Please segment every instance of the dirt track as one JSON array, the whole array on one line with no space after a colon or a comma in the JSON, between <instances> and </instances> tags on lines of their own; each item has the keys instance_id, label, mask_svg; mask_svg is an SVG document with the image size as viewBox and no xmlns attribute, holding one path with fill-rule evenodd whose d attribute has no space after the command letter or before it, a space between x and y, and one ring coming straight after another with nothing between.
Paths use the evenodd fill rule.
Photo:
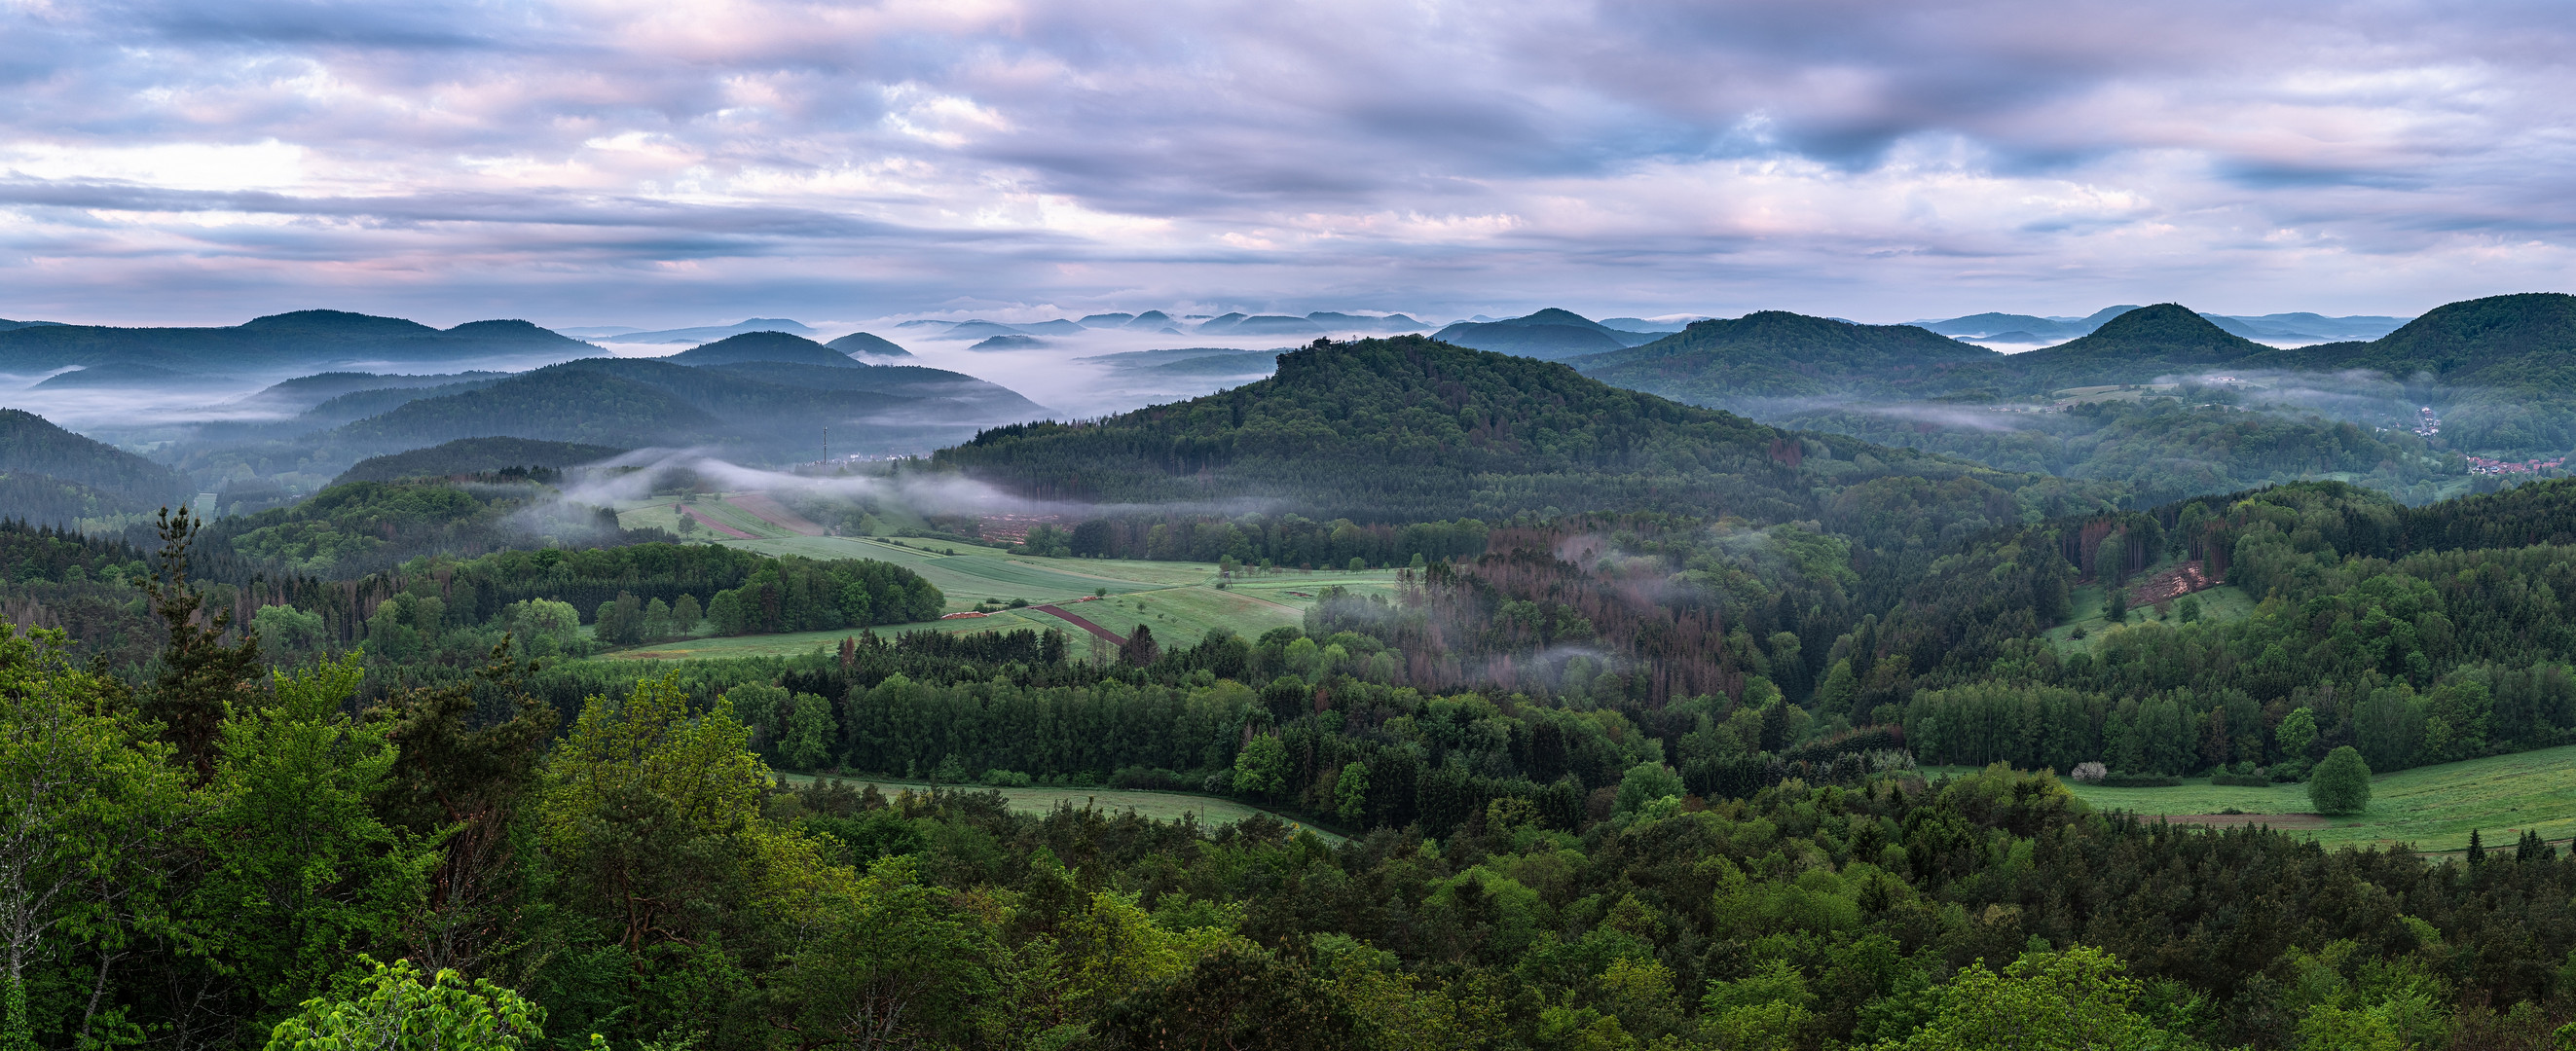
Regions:
<instances>
[{"instance_id":1,"label":"dirt track","mask_svg":"<svg viewBox=\"0 0 2576 1051\"><path fill-rule=\"evenodd\" d=\"M1031 607L1034 611L1047 613L1083 629L1100 638L1123 647L1127 640L1083 618L1051 604Z\"/></svg>"}]
</instances>

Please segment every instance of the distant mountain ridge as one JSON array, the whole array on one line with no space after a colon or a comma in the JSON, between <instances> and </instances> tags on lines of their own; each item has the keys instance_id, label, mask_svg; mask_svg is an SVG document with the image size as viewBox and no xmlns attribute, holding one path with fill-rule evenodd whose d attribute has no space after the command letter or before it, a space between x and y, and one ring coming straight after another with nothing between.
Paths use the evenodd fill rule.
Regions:
<instances>
[{"instance_id":1,"label":"distant mountain ridge","mask_svg":"<svg viewBox=\"0 0 2576 1051\"><path fill-rule=\"evenodd\" d=\"M1456 345L1547 360L1565 360L1653 342L1657 335L1616 330L1562 308L1546 308L1525 316L1486 322L1456 322L1439 330L1433 338Z\"/></svg>"},{"instance_id":2,"label":"distant mountain ridge","mask_svg":"<svg viewBox=\"0 0 2576 1051\"><path fill-rule=\"evenodd\" d=\"M1586 375L1700 404L1739 409L1774 418L1801 411L1775 398L1806 398L1810 409L1865 402L1974 402L2044 396L2071 388L2146 384L2211 375L2258 378L2282 373L2313 376L2302 383L2342 389L2352 386L2326 377L2351 370L2377 374L2378 399L2403 400L2410 417L2417 405L2444 406L2442 441L2454 448L2500 455L2546 454L2576 447L2576 295L2527 292L2445 304L2374 340L2277 347L2252 340L2178 303L2122 309L2080 338L2004 356L1935 336L1917 326L1859 326L1767 311L1732 322L1704 322L1652 344L1573 361ZM2361 420L2386 429L2405 421L2373 418ZM1988 324L2019 323L2029 318L1988 318Z\"/></svg>"},{"instance_id":3,"label":"distant mountain ridge","mask_svg":"<svg viewBox=\"0 0 2576 1051\"><path fill-rule=\"evenodd\" d=\"M731 325L623 332L597 337L598 342L649 344L678 343L710 343L734 336L753 332L770 331L802 336L811 335L815 330L791 319L754 317Z\"/></svg>"},{"instance_id":4,"label":"distant mountain ridge","mask_svg":"<svg viewBox=\"0 0 2576 1051\"><path fill-rule=\"evenodd\" d=\"M789 362L837 367L862 368L867 367L843 352L806 338L782 332L764 330L738 334L659 359L675 364L694 366L720 365L760 361Z\"/></svg>"},{"instance_id":5,"label":"distant mountain ridge","mask_svg":"<svg viewBox=\"0 0 2576 1051\"><path fill-rule=\"evenodd\" d=\"M1899 398L1946 370L2002 357L1994 352L1908 325L1872 326L1777 311L1761 311L1733 320L1717 319L1695 322L1681 332L1638 346L1571 359L1568 363L1585 375L1618 385L1702 405L1748 409L1779 400L1833 397Z\"/></svg>"},{"instance_id":6,"label":"distant mountain ridge","mask_svg":"<svg viewBox=\"0 0 2576 1051\"><path fill-rule=\"evenodd\" d=\"M1925 319L1909 323L1938 333L1989 342L2016 343L2067 341L2090 333L2114 317L2139 308L2133 304L2106 308L2084 318L2041 316L1991 312L1944 319ZM2329 317L2309 312L2278 313L2258 316L2230 316L2204 312L2199 315L2223 331L2249 339L2303 342L2377 338L2396 330L2410 319L2400 317L2369 315Z\"/></svg>"},{"instance_id":7,"label":"distant mountain ridge","mask_svg":"<svg viewBox=\"0 0 2576 1051\"><path fill-rule=\"evenodd\" d=\"M144 365L187 373L232 372L286 368L324 370L336 364L375 361L434 362L549 354L571 356L589 351L586 344L519 320L473 321L443 331L408 320L329 310L309 310L259 317L238 326L134 328L76 325L36 325L0 330L0 372L36 373L76 366Z\"/></svg>"}]
</instances>

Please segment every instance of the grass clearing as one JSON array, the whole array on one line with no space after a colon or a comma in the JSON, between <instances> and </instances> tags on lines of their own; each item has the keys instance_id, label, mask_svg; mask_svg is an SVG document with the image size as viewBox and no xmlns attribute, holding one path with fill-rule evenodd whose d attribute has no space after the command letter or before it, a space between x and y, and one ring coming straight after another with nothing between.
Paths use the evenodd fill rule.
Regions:
<instances>
[{"instance_id":1,"label":"grass clearing","mask_svg":"<svg viewBox=\"0 0 2576 1051\"><path fill-rule=\"evenodd\" d=\"M2259 788L2216 786L2197 778L2171 788L2110 788L2067 783L2077 796L2098 810L2120 809L2147 816L2202 816L2234 809L2249 815L2295 815L2293 832L2330 846L2409 845L2426 854L2464 850L2471 830L2480 830L2488 847L2508 847L2524 830L2535 830L2554 843L2576 839L2576 745L2411 769L2372 777L2372 800L2365 814L2348 817L2314 816L2303 783ZM1962 773L1963 768L1940 768L1937 772Z\"/></svg>"},{"instance_id":2,"label":"grass clearing","mask_svg":"<svg viewBox=\"0 0 2576 1051\"><path fill-rule=\"evenodd\" d=\"M2098 583L2076 586L2070 593L2070 616L2067 622L2047 630L2044 635L2062 649L2080 647L2088 650L2096 648L2105 631L2114 627L2102 617L2105 591ZM2259 604L2240 587L2230 583L2192 593L2201 603L2203 620L2222 621L2242 619L2252 614ZM2154 620L2151 608L2132 607L2126 622L2133 626ZM2082 628L2087 636L2080 640L2073 638L2073 631Z\"/></svg>"},{"instance_id":3,"label":"grass clearing","mask_svg":"<svg viewBox=\"0 0 2576 1051\"><path fill-rule=\"evenodd\" d=\"M1065 803L1113 812L1133 811L1142 817L1162 821L1175 821L1193 815L1207 828L1229 825L1267 811L1238 801L1192 793L1096 788L1037 787L989 789L974 785L939 786L951 790L1001 792L1015 813L1044 814ZM841 779L855 788L872 784L889 796L900 790L925 790L931 787L927 783L868 777L849 777ZM1345 838L1320 829L1301 820L1272 813L1296 830L1310 831L1336 846ZM815 775L781 773L775 775L794 784L807 784L819 780Z\"/></svg>"},{"instance_id":4,"label":"grass clearing","mask_svg":"<svg viewBox=\"0 0 2576 1051\"><path fill-rule=\"evenodd\" d=\"M1005 549L949 541L906 538L768 535L751 540L727 539L718 542L774 556L793 555L819 559L868 558L903 566L942 590L949 613L969 610L984 600L1026 599L1032 606L1054 603L1122 637L1145 623L1164 647L1193 645L1219 626L1250 638L1280 626L1297 626L1325 588L1339 586L1361 594L1392 595L1398 586L1395 570L1256 572L1236 578L1220 589L1218 567L1211 563L1055 558L1009 554ZM855 630L679 640L604 654L607 659L684 659L801 654L819 646L830 649ZM874 627L881 636L923 629L950 632L1057 628L1074 635L1074 654L1087 655L1087 633L1046 613L1008 609L979 618ZM668 500L621 512L629 525L661 525L670 516ZM747 531L784 532L737 508L723 520ZM1072 605L1101 591L1106 600Z\"/></svg>"}]
</instances>

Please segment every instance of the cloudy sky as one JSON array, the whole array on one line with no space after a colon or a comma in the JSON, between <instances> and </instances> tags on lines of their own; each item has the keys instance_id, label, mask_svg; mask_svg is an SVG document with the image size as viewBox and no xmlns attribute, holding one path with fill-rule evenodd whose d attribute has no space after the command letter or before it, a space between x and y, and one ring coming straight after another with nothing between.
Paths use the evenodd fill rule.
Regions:
<instances>
[{"instance_id":1,"label":"cloudy sky","mask_svg":"<svg viewBox=\"0 0 2576 1051\"><path fill-rule=\"evenodd\" d=\"M2576 201L2576 7L2558 2L1683 2L1035 3L983 0L835 4L667 0L0 2L0 318L227 324L259 313L321 305L450 323L500 315L559 325L675 325L783 315L814 322L904 316L1035 318L1108 309L1403 310L1438 318L1562 305L1597 315L1789 309L1881 321L1998 310L2082 314L2109 303L2180 300L2209 311L2409 314L2476 294L2570 288Z\"/></svg>"}]
</instances>

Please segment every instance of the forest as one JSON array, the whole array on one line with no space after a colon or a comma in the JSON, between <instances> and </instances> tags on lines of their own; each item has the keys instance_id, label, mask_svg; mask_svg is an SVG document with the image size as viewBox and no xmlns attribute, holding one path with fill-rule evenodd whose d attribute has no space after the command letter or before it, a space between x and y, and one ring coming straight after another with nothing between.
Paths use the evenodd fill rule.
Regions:
<instances>
[{"instance_id":1,"label":"forest","mask_svg":"<svg viewBox=\"0 0 2576 1051\"><path fill-rule=\"evenodd\" d=\"M2557 598L2576 586L2576 480L2547 480L2437 501L2391 496L2439 459L2425 443L2336 422L2137 403L2067 413L2007 471L1918 431L1785 429L1599 384L1566 367L1403 336L1285 353L1272 380L1103 420L1002 426L887 476L970 480L1100 509L1029 527L1013 556L1067 575L1129 559L1206 574L1212 596L1286 570L1370 570L1320 581L1292 625L1180 632L1114 601L1084 608L1113 637L940 622L954 568L691 541L558 498L553 466L488 464L548 447L457 445L304 500L206 523L182 510L112 534L0 522L0 1040L13 1048L863 1049L1376 1048L1396 1049L2557 1048L2576 1040L2576 855L2501 827L2463 851L2323 846L2294 828L2171 824L2084 802L2087 783L2343 784L2377 775L2576 743L2576 632ZM812 634L809 648L671 659L666 641ZM2146 435L2190 446L2228 472L2170 483ZM2250 484L2321 467L2387 481ZM815 517L840 529L870 517L855 503Z\"/></svg>"}]
</instances>

